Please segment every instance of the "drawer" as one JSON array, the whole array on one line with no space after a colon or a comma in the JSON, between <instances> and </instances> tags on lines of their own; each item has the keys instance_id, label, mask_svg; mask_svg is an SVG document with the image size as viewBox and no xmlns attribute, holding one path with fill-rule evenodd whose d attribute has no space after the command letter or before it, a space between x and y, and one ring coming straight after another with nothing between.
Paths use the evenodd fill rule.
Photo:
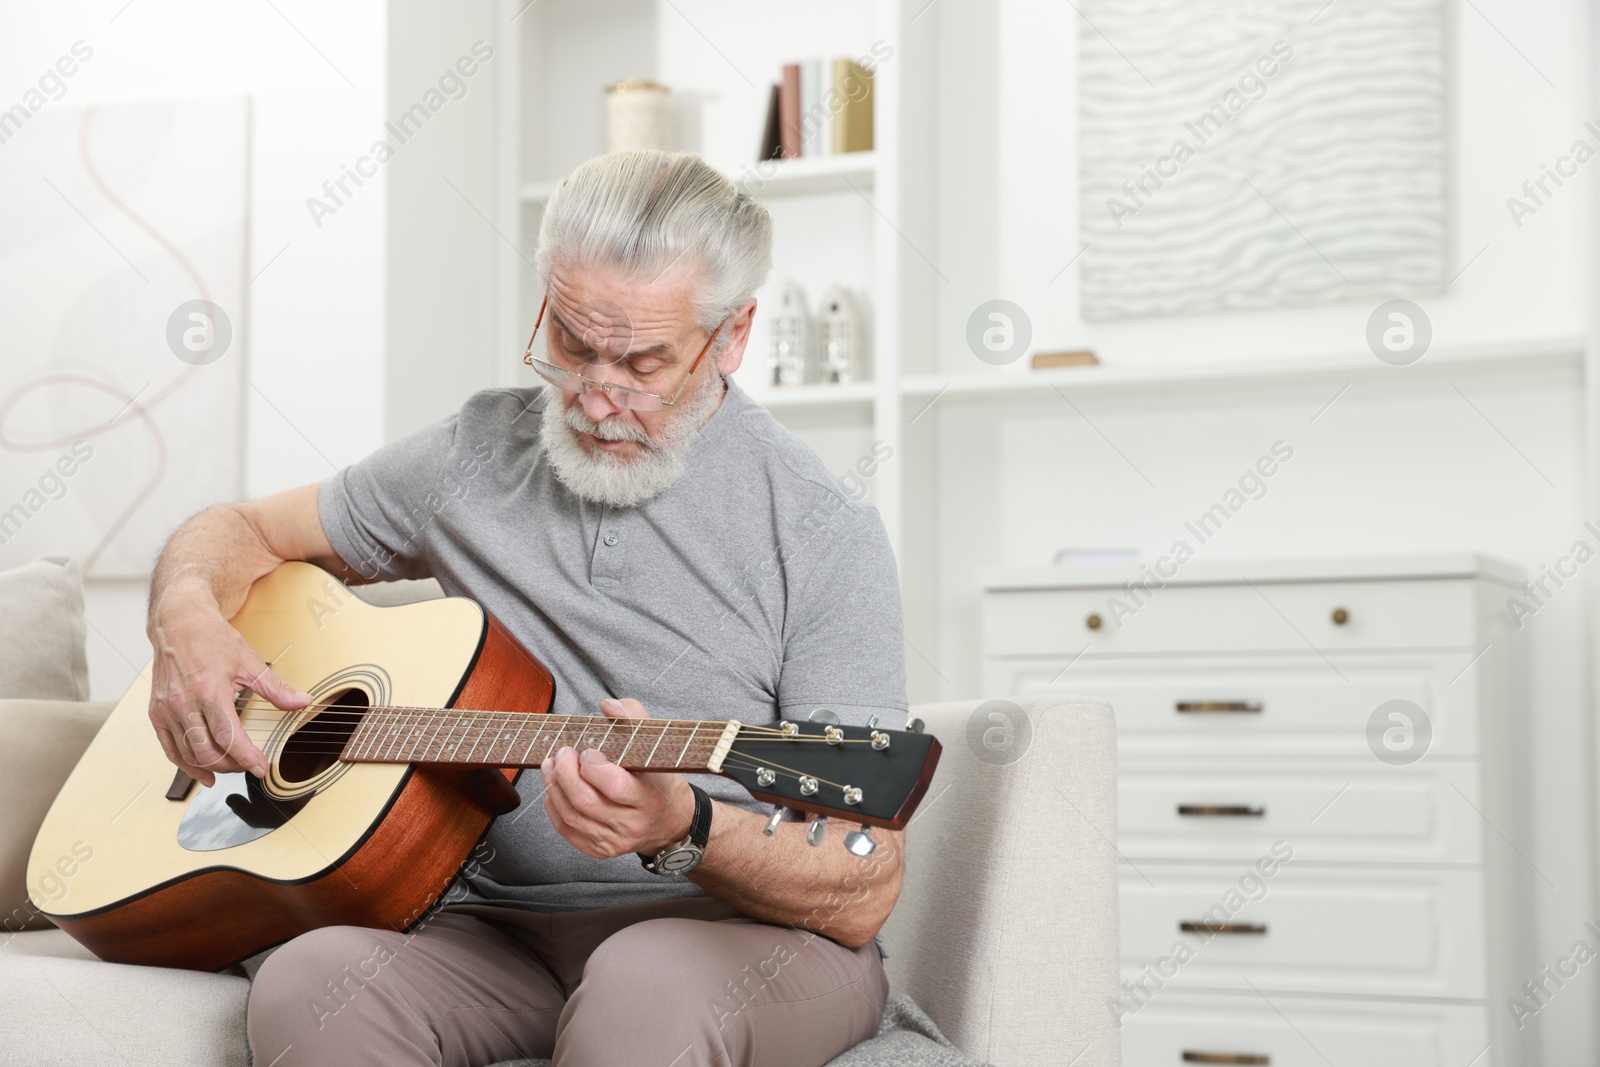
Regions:
<instances>
[{"instance_id":1,"label":"drawer","mask_svg":"<svg viewBox=\"0 0 1600 1067\"><path fill-rule=\"evenodd\" d=\"M1527 1062L1513 1051L1498 1046L1484 1053L1490 1042L1486 1007L1471 1005L1389 1004L1266 996L1203 996L1157 991L1139 1008L1124 994L1122 1041L1123 1063L1140 1067L1187 1067L1207 1063L1247 1063L1286 1067L1505 1067Z\"/></svg>"},{"instance_id":2,"label":"drawer","mask_svg":"<svg viewBox=\"0 0 1600 1067\"><path fill-rule=\"evenodd\" d=\"M1489 830L1482 815L1476 762L1428 760L1402 769L1367 760L1320 762L1274 761L1271 766L1248 762L1125 760L1118 772L1118 844L1127 858L1252 862L1280 839L1291 843L1298 861L1479 864L1483 860L1482 835Z\"/></svg>"},{"instance_id":3,"label":"drawer","mask_svg":"<svg viewBox=\"0 0 1600 1067\"><path fill-rule=\"evenodd\" d=\"M1125 861L1120 874L1123 978L1133 980L1146 973L1164 979L1170 987L1240 992L1256 989L1311 994L1367 994L1482 999L1487 993L1481 874L1470 869L1423 872L1301 867L1291 858L1267 878L1250 866L1180 867ZM1184 929L1184 923L1224 924L1226 933Z\"/></svg>"},{"instance_id":4,"label":"drawer","mask_svg":"<svg viewBox=\"0 0 1600 1067\"><path fill-rule=\"evenodd\" d=\"M1284 651L1320 653L1381 649L1454 649L1482 647L1476 627L1476 583L1467 579L1166 587L1152 591L1139 608L1122 589L1025 589L985 591L981 604L981 641L986 656L1017 656L1216 651Z\"/></svg>"},{"instance_id":5,"label":"drawer","mask_svg":"<svg viewBox=\"0 0 1600 1067\"><path fill-rule=\"evenodd\" d=\"M1367 732L1377 708L1392 700L1406 700L1423 710L1428 727L1427 756L1473 757L1478 753L1476 689L1461 673L1474 657L1469 652L1452 655L1330 656L1338 672L1320 657L1175 657L1137 663L1084 657L1078 660L991 660L985 663L985 692L1000 694L1063 692L1103 699L1115 708L1121 755L1181 755L1212 758L1293 755L1364 758L1377 762Z\"/></svg>"}]
</instances>

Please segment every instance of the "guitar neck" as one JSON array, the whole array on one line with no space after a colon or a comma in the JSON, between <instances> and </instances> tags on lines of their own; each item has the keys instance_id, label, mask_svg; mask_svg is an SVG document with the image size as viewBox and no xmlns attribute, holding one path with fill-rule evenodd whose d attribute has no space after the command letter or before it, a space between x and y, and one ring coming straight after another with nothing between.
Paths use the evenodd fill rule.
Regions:
<instances>
[{"instance_id":1,"label":"guitar neck","mask_svg":"<svg viewBox=\"0 0 1600 1067\"><path fill-rule=\"evenodd\" d=\"M676 771L688 773L718 773L738 731L739 722L660 719L633 719L448 709L379 706L368 709L341 752L339 760L354 763L470 764L498 767L536 767L561 748L597 749L613 762L631 771Z\"/></svg>"}]
</instances>

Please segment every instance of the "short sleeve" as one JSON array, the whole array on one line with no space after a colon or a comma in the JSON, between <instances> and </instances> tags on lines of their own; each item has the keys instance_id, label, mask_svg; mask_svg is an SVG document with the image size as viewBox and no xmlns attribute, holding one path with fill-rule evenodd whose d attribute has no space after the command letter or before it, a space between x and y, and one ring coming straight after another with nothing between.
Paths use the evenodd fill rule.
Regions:
<instances>
[{"instance_id":1,"label":"short sleeve","mask_svg":"<svg viewBox=\"0 0 1600 1067\"><path fill-rule=\"evenodd\" d=\"M448 488L440 476L456 438L457 415L451 415L382 447L321 483L318 492L319 518L332 547L346 564L368 582L431 577L425 544L440 501L447 498Z\"/></svg>"},{"instance_id":2,"label":"short sleeve","mask_svg":"<svg viewBox=\"0 0 1600 1067\"><path fill-rule=\"evenodd\" d=\"M862 725L875 714L884 728L903 729L908 711L901 606L896 563L876 511L865 508L855 513L855 520L812 563L788 605L778 699L781 718L806 719L817 707L833 710L845 724Z\"/></svg>"}]
</instances>

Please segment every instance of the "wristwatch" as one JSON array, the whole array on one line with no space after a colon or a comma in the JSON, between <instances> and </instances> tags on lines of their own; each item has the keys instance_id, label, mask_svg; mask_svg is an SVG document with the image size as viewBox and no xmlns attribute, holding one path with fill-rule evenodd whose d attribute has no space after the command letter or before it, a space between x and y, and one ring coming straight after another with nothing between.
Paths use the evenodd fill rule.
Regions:
<instances>
[{"instance_id":1,"label":"wristwatch","mask_svg":"<svg viewBox=\"0 0 1600 1067\"><path fill-rule=\"evenodd\" d=\"M678 843L669 845L653 856L637 852L644 868L652 873L667 877L681 877L694 869L701 861L709 836L712 814L712 801L702 788L690 783L695 802L694 814L687 837Z\"/></svg>"}]
</instances>

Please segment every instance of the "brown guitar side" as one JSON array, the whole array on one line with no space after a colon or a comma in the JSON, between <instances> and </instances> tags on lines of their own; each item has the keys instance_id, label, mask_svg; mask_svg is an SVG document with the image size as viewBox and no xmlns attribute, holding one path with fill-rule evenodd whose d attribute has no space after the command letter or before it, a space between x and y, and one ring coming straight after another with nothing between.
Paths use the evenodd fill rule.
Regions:
<instances>
[{"instance_id":1,"label":"brown guitar side","mask_svg":"<svg viewBox=\"0 0 1600 1067\"><path fill-rule=\"evenodd\" d=\"M336 924L402 930L414 925L447 887L487 828L492 815L502 813L505 790L488 787L470 771L419 766L407 773L390 807L354 849L313 878L297 882L272 881L233 870L206 870L96 914L53 917L55 922L104 960L215 971L314 928ZM554 695L554 681L546 668L524 650L495 619L487 615L480 649L450 706L532 713L547 713ZM518 770L486 771L504 776L508 789Z\"/></svg>"}]
</instances>

